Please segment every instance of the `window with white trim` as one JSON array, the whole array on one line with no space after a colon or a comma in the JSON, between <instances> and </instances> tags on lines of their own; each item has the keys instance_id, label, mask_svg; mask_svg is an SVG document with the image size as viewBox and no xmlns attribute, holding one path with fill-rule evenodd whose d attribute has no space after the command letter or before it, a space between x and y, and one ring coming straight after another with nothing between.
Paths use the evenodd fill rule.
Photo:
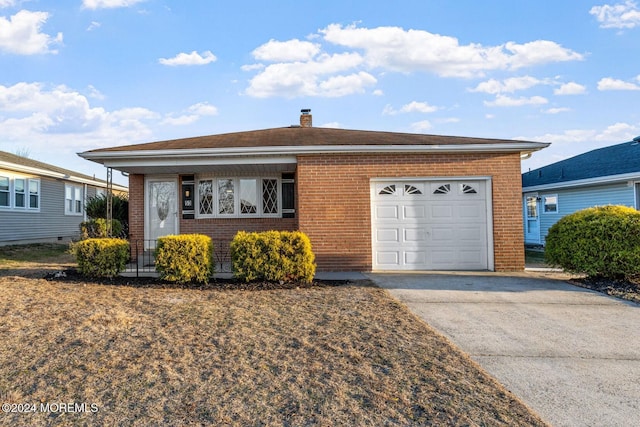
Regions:
<instances>
[{"instance_id":1,"label":"window with white trim","mask_svg":"<svg viewBox=\"0 0 640 427\"><path fill-rule=\"evenodd\" d=\"M82 215L83 211L83 204L82 187L80 186L65 184L65 215Z\"/></svg>"},{"instance_id":2,"label":"window with white trim","mask_svg":"<svg viewBox=\"0 0 640 427\"><path fill-rule=\"evenodd\" d=\"M14 178L14 207L17 208L22 208L22 209L26 208L26 180L22 178Z\"/></svg>"},{"instance_id":3,"label":"window with white trim","mask_svg":"<svg viewBox=\"0 0 640 427\"><path fill-rule=\"evenodd\" d=\"M281 215L280 202L281 195L280 188L280 179L268 177L234 177L232 178L221 178L199 179L197 182L198 218L216 217L220 218L227 217L275 217Z\"/></svg>"},{"instance_id":4,"label":"window with white trim","mask_svg":"<svg viewBox=\"0 0 640 427\"><path fill-rule=\"evenodd\" d=\"M0 176L0 207L4 207L6 208L11 207L10 188L10 181L9 177L4 176Z\"/></svg>"},{"instance_id":5,"label":"window with white trim","mask_svg":"<svg viewBox=\"0 0 640 427\"><path fill-rule=\"evenodd\" d=\"M29 209L40 209L40 181L38 180L28 179L29 199Z\"/></svg>"},{"instance_id":6,"label":"window with white trim","mask_svg":"<svg viewBox=\"0 0 640 427\"><path fill-rule=\"evenodd\" d=\"M543 206L544 204L543 211L545 213L558 213L558 198L557 194L555 195L547 195L543 196Z\"/></svg>"}]
</instances>

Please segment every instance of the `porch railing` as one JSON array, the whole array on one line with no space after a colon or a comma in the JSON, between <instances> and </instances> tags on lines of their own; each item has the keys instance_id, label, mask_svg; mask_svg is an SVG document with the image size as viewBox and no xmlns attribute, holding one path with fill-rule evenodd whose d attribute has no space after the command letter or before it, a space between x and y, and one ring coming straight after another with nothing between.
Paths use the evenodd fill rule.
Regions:
<instances>
[{"instance_id":1,"label":"porch railing","mask_svg":"<svg viewBox=\"0 0 640 427\"><path fill-rule=\"evenodd\" d=\"M129 275L135 274L135 277L148 276L153 276L157 274L155 266L155 251L157 247L157 240L147 239L142 240L136 240L130 241L131 261L127 267L125 273ZM229 242L213 242L214 248L213 261L214 263L215 273L232 273L231 263L230 248Z\"/></svg>"}]
</instances>

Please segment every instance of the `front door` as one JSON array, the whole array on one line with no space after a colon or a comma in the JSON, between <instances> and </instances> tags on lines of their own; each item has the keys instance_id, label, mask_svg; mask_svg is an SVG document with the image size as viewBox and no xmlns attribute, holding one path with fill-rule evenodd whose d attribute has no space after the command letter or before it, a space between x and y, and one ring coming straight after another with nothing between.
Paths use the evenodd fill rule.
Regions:
<instances>
[{"instance_id":1,"label":"front door","mask_svg":"<svg viewBox=\"0 0 640 427\"><path fill-rule=\"evenodd\" d=\"M524 225L525 229L525 243L540 244L540 230L538 193L525 195L525 221Z\"/></svg>"},{"instance_id":2,"label":"front door","mask_svg":"<svg viewBox=\"0 0 640 427\"><path fill-rule=\"evenodd\" d=\"M178 234L178 220L177 213L178 209L177 202L177 181L169 179L147 179L146 222L146 239L153 241L162 236L169 235Z\"/></svg>"}]
</instances>

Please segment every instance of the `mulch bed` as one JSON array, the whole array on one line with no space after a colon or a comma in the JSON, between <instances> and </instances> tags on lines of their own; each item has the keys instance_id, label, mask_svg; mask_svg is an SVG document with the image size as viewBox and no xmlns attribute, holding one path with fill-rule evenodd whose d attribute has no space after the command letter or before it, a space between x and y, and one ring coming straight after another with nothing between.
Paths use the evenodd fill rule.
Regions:
<instances>
[{"instance_id":1,"label":"mulch bed","mask_svg":"<svg viewBox=\"0 0 640 427\"><path fill-rule=\"evenodd\" d=\"M574 285L593 290L615 297L638 303L640 303L640 285L631 281L621 280L616 280L598 277L586 277L571 279L569 282Z\"/></svg>"},{"instance_id":2,"label":"mulch bed","mask_svg":"<svg viewBox=\"0 0 640 427\"><path fill-rule=\"evenodd\" d=\"M111 278L91 278L92 283L105 285L128 286L144 288L173 289L223 290L251 290L255 291L266 290L289 289L297 289L351 285L357 284L357 282L370 282L367 280L358 281L340 280L314 280L310 283L296 282L288 282L254 281L246 282L231 278L227 279L223 278L218 278L212 279L208 284L198 283L193 283L181 284L160 279L156 277L131 277L118 276ZM75 268L71 268L60 271L49 273L44 276L45 280L68 283L85 283L88 278L84 276Z\"/></svg>"}]
</instances>

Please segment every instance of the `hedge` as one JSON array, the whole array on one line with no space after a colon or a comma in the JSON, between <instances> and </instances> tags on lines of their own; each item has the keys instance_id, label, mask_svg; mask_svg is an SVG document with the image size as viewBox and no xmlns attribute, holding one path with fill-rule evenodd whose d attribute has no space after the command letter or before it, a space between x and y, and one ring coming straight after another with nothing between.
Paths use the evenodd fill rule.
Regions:
<instances>
[{"instance_id":1,"label":"hedge","mask_svg":"<svg viewBox=\"0 0 640 427\"><path fill-rule=\"evenodd\" d=\"M129 250L129 242L123 239L107 238L92 238L80 241L72 245L71 249L76 258L78 266L78 270L84 275L92 277L113 277L125 270L130 255Z\"/></svg>"},{"instance_id":2,"label":"hedge","mask_svg":"<svg viewBox=\"0 0 640 427\"><path fill-rule=\"evenodd\" d=\"M545 244L545 258L548 263L559 266L570 272L585 274L589 276L616 279L629 279L640 275L640 212L632 208L624 206L602 206L585 209L563 217L549 229Z\"/></svg>"},{"instance_id":3,"label":"hedge","mask_svg":"<svg viewBox=\"0 0 640 427\"><path fill-rule=\"evenodd\" d=\"M208 283L209 278L214 273L213 254L213 246L211 238L205 235L197 234L185 234L181 235L172 235L160 237L157 244L157 248L155 252L155 260L156 270L162 279L177 282L181 284L192 282Z\"/></svg>"},{"instance_id":4,"label":"hedge","mask_svg":"<svg viewBox=\"0 0 640 427\"><path fill-rule=\"evenodd\" d=\"M236 278L246 281L260 280L293 282L298 281L308 283L312 281L316 270L315 258L309 238L303 233L299 231L271 231L256 233L251 233L240 231L235 236L231 244L231 254L233 274Z\"/></svg>"},{"instance_id":5,"label":"hedge","mask_svg":"<svg viewBox=\"0 0 640 427\"><path fill-rule=\"evenodd\" d=\"M107 234L107 220L102 218L97 218L82 222L80 223L81 239L94 238L104 238L109 237ZM123 232L123 225L118 219L112 219L112 228L111 232L112 236L121 236Z\"/></svg>"}]
</instances>

